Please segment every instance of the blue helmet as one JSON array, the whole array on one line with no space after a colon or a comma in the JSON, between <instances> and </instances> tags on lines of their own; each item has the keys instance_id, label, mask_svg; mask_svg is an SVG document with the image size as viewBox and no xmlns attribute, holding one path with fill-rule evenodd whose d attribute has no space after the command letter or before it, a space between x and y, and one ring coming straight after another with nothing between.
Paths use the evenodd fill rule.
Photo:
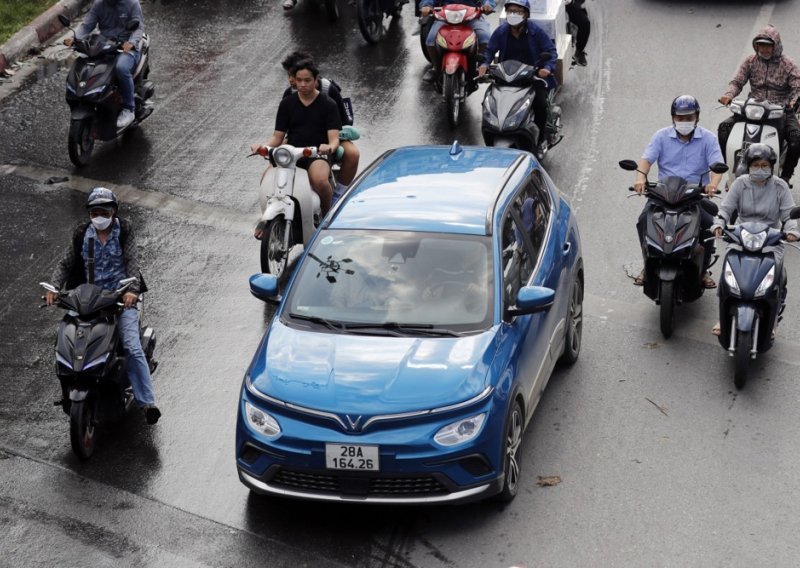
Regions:
<instances>
[{"instance_id":1,"label":"blue helmet","mask_svg":"<svg viewBox=\"0 0 800 568\"><path fill-rule=\"evenodd\" d=\"M90 193L87 200L86 209L99 208L111 209L115 212L118 208L118 200L114 193L111 190L104 187L95 187Z\"/></svg>"},{"instance_id":2,"label":"blue helmet","mask_svg":"<svg viewBox=\"0 0 800 568\"><path fill-rule=\"evenodd\" d=\"M690 95L681 95L674 99L671 105L671 116L680 115L696 114L699 121L700 109L700 105L696 98Z\"/></svg>"},{"instance_id":3,"label":"blue helmet","mask_svg":"<svg viewBox=\"0 0 800 568\"><path fill-rule=\"evenodd\" d=\"M509 7L507 6L515 5L523 7L527 12L529 16L530 12L530 4L529 0L506 0L504 7Z\"/></svg>"}]
</instances>

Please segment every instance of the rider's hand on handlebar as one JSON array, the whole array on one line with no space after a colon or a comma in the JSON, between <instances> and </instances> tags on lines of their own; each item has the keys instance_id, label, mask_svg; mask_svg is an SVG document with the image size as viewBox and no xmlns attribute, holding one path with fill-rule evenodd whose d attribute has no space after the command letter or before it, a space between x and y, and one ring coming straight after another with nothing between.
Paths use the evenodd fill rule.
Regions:
<instances>
[{"instance_id":1,"label":"rider's hand on handlebar","mask_svg":"<svg viewBox=\"0 0 800 568\"><path fill-rule=\"evenodd\" d=\"M723 236L723 229L720 227L716 227L714 231L714 236L718 238Z\"/></svg>"},{"instance_id":2,"label":"rider's hand on handlebar","mask_svg":"<svg viewBox=\"0 0 800 568\"><path fill-rule=\"evenodd\" d=\"M433 8L429 6L425 6L420 8L420 15L423 17L430 15L433 10Z\"/></svg>"},{"instance_id":3,"label":"rider's hand on handlebar","mask_svg":"<svg viewBox=\"0 0 800 568\"><path fill-rule=\"evenodd\" d=\"M488 69L488 67L484 64L483 64L479 66L478 71L478 77L482 77L487 73Z\"/></svg>"},{"instance_id":4,"label":"rider's hand on handlebar","mask_svg":"<svg viewBox=\"0 0 800 568\"><path fill-rule=\"evenodd\" d=\"M541 78L546 78L551 75L551 73L549 69L544 68L540 68L538 71L537 75Z\"/></svg>"},{"instance_id":5,"label":"rider's hand on handlebar","mask_svg":"<svg viewBox=\"0 0 800 568\"><path fill-rule=\"evenodd\" d=\"M709 184L708 183L705 187L705 191L707 195L711 196L715 195L718 191L717 186Z\"/></svg>"},{"instance_id":6,"label":"rider's hand on handlebar","mask_svg":"<svg viewBox=\"0 0 800 568\"><path fill-rule=\"evenodd\" d=\"M727 106L731 103L731 97L723 95L718 100L722 105Z\"/></svg>"},{"instance_id":7,"label":"rider's hand on handlebar","mask_svg":"<svg viewBox=\"0 0 800 568\"><path fill-rule=\"evenodd\" d=\"M798 237L794 234L790 233L786 235L786 239L785 240L789 242L796 242L798 241Z\"/></svg>"},{"instance_id":8,"label":"rider's hand on handlebar","mask_svg":"<svg viewBox=\"0 0 800 568\"><path fill-rule=\"evenodd\" d=\"M331 154L335 151L334 150L332 146L328 144L322 144L318 146L317 152L318 154L323 156Z\"/></svg>"},{"instance_id":9,"label":"rider's hand on handlebar","mask_svg":"<svg viewBox=\"0 0 800 568\"><path fill-rule=\"evenodd\" d=\"M124 42L122 46L122 50L127 53L131 51L134 47L134 46L131 42L127 41L125 42Z\"/></svg>"},{"instance_id":10,"label":"rider's hand on handlebar","mask_svg":"<svg viewBox=\"0 0 800 568\"><path fill-rule=\"evenodd\" d=\"M481 5L481 10L484 14L488 14L494 11L493 7L489 4L485 3Z\"/></svg>"},{"instance_id":11,"label":"rider's hand on handlebar","mask_svg":"<svg viewBox=\"0 0 800 568\"><path fill-rule=\"evenodd\" d=\"M47 306L51 306L54 305L58 298L58 293L49 291L46 291L45 294L44 298Z\"/></svg>"},{"instance_id":12,"label":"rider's hand on handlebar","mask_svg":"<svg viewBox=\"0 0 800 568\"><path fill-rule=\"evenodd\" d=\"M633 187L635 192L639 194L643 193L645 189L645 180L643 180L637 179L634 184Z\"/></svg>"},{"instance_id":13,"label":"rider's hand on handlebar","mask_svg":"<svg viewBox=\"0 0 800 568\"><path fill-rule=\"evenodd\" d=\"M130 292L126 292L123 296L122 300L125 308L130 308L137 302L138 296L134 293Z\"/></svg>"},{"instance_id":14,"label":"rider's hand on handlebar","mask_svg":"<svg viewBox=\"0 0 800 568\"><path fill-rule=\"evenodd\" d=\"M63 40L64 45L68 47L71 47L74 43L74 38L72 37L68 37Z\"/></svg>"}]
</instances>

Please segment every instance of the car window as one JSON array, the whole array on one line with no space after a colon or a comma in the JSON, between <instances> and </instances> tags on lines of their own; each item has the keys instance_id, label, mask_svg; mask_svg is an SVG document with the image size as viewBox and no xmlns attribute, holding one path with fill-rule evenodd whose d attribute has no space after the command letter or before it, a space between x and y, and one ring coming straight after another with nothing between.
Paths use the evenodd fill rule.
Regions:
<instances>
[{"instance_id":1,"label":"car window","mask_svg":"<svg viewBox=\"0 0 800 568\"><path fill-rule=\"evenodd\" d=\"M519 212L519 208L512 204L512 208L505 214L502 226L501 241L502 250L501 254L503 286L503 293L504 309L515 305L519 289L528 283L533 272L535 260L530 253L529 245L530 241Z\"/></svg>"},{"instance_id":2,"label":"car window","mask_svg":"<svg viewBox=\"0 0 800 568\"><path fill-rule=\"evenodd\" d=\"M285 313L291 318L292 314L354 324L372 324L427 325L461 331L485 329L492 321L493 284L491 264L491 242L490 237L401 231L326 230L320 233L302 264L288 294Z\"/></svg>"},{"instance_id":3,"label":"car window","mask_svg":"<svg viewBox=\"0 0 800 568\"><path fill-rule=\"evenodd\" d=\"M512 207L516 210L533 247L533 254L537 258L543 245L551 210L551 203L544 181L541 176L540 170L535 170L531 175L528 181L519 192L512 203Z\"/></svg>"}]
</instances>

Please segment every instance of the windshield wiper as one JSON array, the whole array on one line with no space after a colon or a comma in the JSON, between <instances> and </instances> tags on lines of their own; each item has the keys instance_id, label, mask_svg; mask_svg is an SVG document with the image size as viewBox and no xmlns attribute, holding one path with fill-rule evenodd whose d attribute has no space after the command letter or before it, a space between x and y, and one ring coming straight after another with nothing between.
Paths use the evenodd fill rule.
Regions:
<instances>
[{"instance_id":1,"label":"windshield wiper","mask_svg":"<svg viewBox=\"0 0 800 568\"><path fill-rule=\"evenodd\" d=\"M310 316L299 314L289 313L290 318L307 321L325 326L332 330L341 331L346 331L346 326L341 322L330 320L317 316Z\"/></svg>"},{"instance_id":2,"label":"windshield wiper","mask_svg":"<svg viewBox=\"0 0 800 568\"><path fill-rule=\"evenodd\" d=\"M431 324L404 324L396 322L386 322L382 323L369 323L347 324L342 324L345 330L354 330L381 329L402 332L412 332L425 335L438 336L449 336L458 337L463 335L462 333L443 328L436 328Z\"/></svg>"}]
</instances>

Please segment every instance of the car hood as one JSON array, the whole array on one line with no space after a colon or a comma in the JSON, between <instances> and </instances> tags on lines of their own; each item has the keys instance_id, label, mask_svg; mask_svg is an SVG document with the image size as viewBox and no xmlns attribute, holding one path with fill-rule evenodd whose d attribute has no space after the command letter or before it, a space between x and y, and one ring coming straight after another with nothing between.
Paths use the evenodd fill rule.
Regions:
<instances>
[{"instance_id":1,"label":"car hood","mask_svg":"<svg viewBox=\"0 0 800 568\"><path fill-rule=\"evenodd\" d=\"M436 408L468 400L484 391L487 372L495 352L494 329L478 334L461 337L395 337L329 333L292 328L275 319L255 358L250 371L251 382L258 391L288 403L330 412L375 415Z\"/></svg>"}]
</instances>

